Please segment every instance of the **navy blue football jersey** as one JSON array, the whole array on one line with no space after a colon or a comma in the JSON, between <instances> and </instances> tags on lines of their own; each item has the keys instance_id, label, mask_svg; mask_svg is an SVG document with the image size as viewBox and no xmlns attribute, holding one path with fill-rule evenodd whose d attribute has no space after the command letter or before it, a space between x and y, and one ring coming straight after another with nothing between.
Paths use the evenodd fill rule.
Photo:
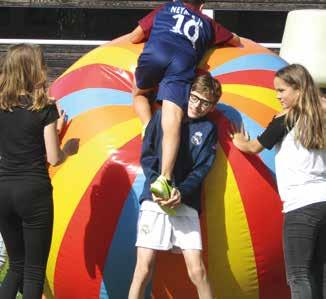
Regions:
<instances>
[{"instance_id":1,"label":"navy blue football jersey","mask_svg":"<svg viewBox=\"0 0 326 299\"><path fill-rule=\"evenodd\" d=\"M200 10L196 9L188 4L185 4L181 1L176 1L167 3L138 22L148 37L147 43L153 43L154 48L157 40L161 40L172 45L172 47L176 47L197 57L197 62L202 58L206 50L212 45L225 42L232 38L232 33L216 22L208 17L202 14Z\"/></svg>"}]
</instances>

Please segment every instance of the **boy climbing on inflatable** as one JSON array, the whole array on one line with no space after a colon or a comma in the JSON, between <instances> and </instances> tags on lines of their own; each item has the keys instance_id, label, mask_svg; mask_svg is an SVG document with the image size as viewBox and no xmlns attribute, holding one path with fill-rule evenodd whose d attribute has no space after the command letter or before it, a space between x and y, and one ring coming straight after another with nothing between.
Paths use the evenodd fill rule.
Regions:
<instances>
[{"instance_id":1,"label":"boy climbing on inflatable","mask_svg":"<svg viewBox=\"0 0 326 299\"><path fill-rule=\"evenodd\" d=\"M152 184L152 191L161 197L169 197L172 175L180 143L180 134L181 122L187 107L187 101L197 65L208 48L219 44L226 43L233 46L237 46L241 43L239 37L205 15L201 11L205 1L198 0L172 1L157 8L139 21L139 25L130 33L112 42L128 40L134 43L146 41L144 49L138 60L138 65L135 72L135 85L133 91L133 105L145 128L151 118L151 107L149 101L149 96L153 89L158 87L157 99L163 102L161 123L163 131L162 146L162 158L159 177Z\"/></svg>"}]
</instances>

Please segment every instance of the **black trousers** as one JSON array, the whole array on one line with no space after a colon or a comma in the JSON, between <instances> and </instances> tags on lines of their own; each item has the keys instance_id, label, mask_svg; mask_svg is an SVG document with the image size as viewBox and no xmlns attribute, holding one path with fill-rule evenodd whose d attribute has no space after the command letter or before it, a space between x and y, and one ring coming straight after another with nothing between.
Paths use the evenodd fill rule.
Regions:
<instances>
[{"instance_id":1,"label":"black trousers","mask_svg":"<svg viewBox=\"0 0 326 299\"><path fill-rule=\"evenodd\" d=\"M48 180L41 178L6 178L0 177L0 231L5 243L9 260L9 268L5 278L0 288L0 299L15 299L18 290L22 290L24 299L39 299L42 295L46 266L51 242L53 222L53 213L52 186Z\"/></svg>"},{"instance_id":2,"label":"black trousers","mask_svg":"<svg viewBox=\"0 0 326 299\"><path fill-rule=\"evenodd\" d=\"M326 299L326 202L320 202L303 207L289 212L285 214L283 233L284 251L287 276L288 283L291 289L291 299Z\"/></svg>"}]
</instances>

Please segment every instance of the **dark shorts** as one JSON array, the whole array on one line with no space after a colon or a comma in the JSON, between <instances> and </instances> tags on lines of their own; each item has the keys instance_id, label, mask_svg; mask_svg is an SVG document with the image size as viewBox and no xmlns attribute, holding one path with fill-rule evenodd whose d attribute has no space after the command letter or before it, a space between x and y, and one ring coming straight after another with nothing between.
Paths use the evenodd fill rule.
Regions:
<instances>
[{"instance_id":1,"label":"dark shorts","mask_svg":"<svg viewBox=\"0 0 326 299\"><path fill-rule=\"evenodd\" d=\"M166 43L157 42L154 47L151 43L147 44L143 52L138 59L138 65L135 72L136 84L138 89L148 89L159 85L157 97L158 100L168 100L174 103L183 109L187 106L191 85L195 76L196 64L197 63L196 58L192 55L181 51L174 46Z\"/></svg>"}]
</instances>

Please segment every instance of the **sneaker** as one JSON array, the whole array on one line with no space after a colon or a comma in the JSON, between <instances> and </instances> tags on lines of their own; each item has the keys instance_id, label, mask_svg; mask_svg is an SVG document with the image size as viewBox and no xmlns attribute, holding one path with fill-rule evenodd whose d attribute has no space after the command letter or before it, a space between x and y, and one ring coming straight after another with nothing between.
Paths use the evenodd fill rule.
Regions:
<instances>
[{"instance_id":1,"label":"sneaker","mask_svg":"<svg viewBox=\"0 0 326 299\"><path fill-rule=\"evenodd\" d=\"M169 199L171 194L172 188L168 181L165 177L161 175L150 185L150 191L156 196L165 199ZM177 214L176 213L175 209L170 208L162 206L160 206L162 210L171 216L175 216Z\"/></svg>"}]
</instances>

